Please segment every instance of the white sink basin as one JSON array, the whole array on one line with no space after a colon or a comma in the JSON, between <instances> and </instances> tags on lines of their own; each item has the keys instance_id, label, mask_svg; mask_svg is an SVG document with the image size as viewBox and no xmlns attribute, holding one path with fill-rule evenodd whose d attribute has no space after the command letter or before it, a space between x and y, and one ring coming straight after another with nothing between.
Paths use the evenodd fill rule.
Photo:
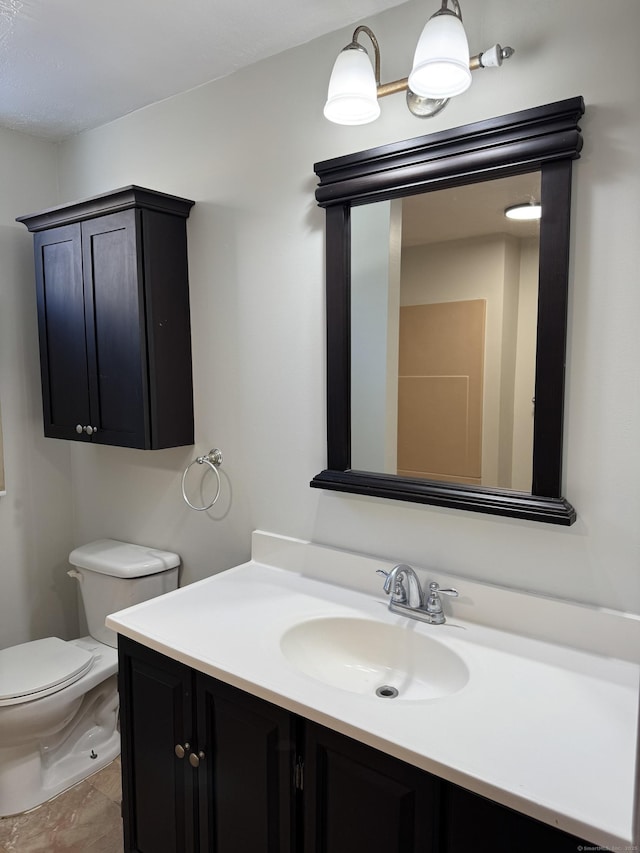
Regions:
<instances>
[{"instance_id":1,"label":"white sink basin","mask_svg":"<svg viewBox=\"0 0 640 853\"><path fill-rule=\"evenodd\" d=\"M308 675L330 686L384 700L406 700L421 701L434 699L455 693L464 687L469 677L468 669L460 657L440 642L415 630L414 626L400 627L368 619L345 617L326 617L306 621L292 627L281 637L281 650L289 662Z\"/></svg>"}]
</instances>

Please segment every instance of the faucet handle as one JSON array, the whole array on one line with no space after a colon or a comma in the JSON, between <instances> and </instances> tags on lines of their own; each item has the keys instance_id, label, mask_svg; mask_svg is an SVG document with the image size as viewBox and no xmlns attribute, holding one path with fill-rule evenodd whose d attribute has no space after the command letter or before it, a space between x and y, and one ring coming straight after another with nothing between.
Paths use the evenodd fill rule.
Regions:
<instances>
[{"instance_id":1,"label":"faucet handle","mask_svg":"<svg viewBox=\"0 0 640 853\"><path fill-rule=\"evenodd\" d=\"M386 578L383 588L387 595L391 594L391 586L395 578L395 583L392 596L392 601L396 603L403 604L407 603L407 594L402 577L397 575L392 576L392 572L388 572L379 568L376 573Z\"/></svg>"},{"instance_id":2,"label":"faucet handle","mask_svg":"<svg viewBox=\"0 0 640 853\"><path fill-rule=\"evenodd\" d=\"M429 589L430 593L435 595L444 594L454 597L456 597L459 595L458 591L454 588L440 588L438 582L431 582L429 585Z\"/></svg>"},{"instance_id":3,"label":"faucet handle","mask_svg":"<svg viewBox=\"0 0 640 853\"><path fill-rule=\"evenodd\" d=\"M431 624L442 624L446 621L443 610L440 594L458 597L458 591L453 588L441 589L436 581L429 584L429 591L425 608L430 617Z\"/></svg>"}]
</instances>

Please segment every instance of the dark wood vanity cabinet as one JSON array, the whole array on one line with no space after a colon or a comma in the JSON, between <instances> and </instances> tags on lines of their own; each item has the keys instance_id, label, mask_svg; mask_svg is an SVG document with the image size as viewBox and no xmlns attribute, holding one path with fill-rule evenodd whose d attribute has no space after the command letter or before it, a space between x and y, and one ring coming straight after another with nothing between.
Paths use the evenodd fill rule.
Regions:
<instances>
[{"instance_id":1,"label":"dark wood vanity cabinet","mask_svg":"<svg viewBox=\"0 0 640 853\"><path fill-rule=\"evenodd\" d=\"M439 783L435 777L352 739L310 722L306 722L304 738L303 841L299 849L305 853L353 853L360 850L369 853L436 853L438 846Z\"/></svg>"},{"instance_id":2,"label":"dark wood vanity cabinet","mask_svg":"<svg viewBox=\"0 0 640 853\"><path fill-rule=\"evenodd\" d=\"M124 840L127 853L191 853L204 850L219 853L294 853L296 813L295 762L296 718L280 708L202 674L127 639L119 637L119 683L121 712Z\"/></svg>"},{"instance_id":3,"label":"dark wood vanity cabinet","mask_svg":"<svg viewBox=\"0 0 640 853\"><path fill-rule=\"evenodd\" d=\"M127 853L425 853L574 853L583 841L460 788L390 756L187 667L125 637L119 637L119 678L122 742L124 848Z\"/></svg>"},{"instance_id":4,"label":"dark wood vanity cabinet","mask_svg":"<svg viewBox=\"0 0 640 853\"><path fill-rule=\"evenodd\" d=\"M443 851L447 853L528 853L574 853L581 850L595 850L604 849L505 807L455 785L447 784L444 788L442 822Z\"/></svg>"},{"instance_id":5,"label":"dark wood vanity cabinet","mask_svg":"<svg viewBox=\"0 0 640 853\"><path fill-rule=\"evenodd\" d=\"M201 758L196 783L199 840L193 850L221 853L294 853L295 825L296 820L294 774L296 751L295 718L283 709L199 673L196 677L196 740Z\"/></svg>"},{"instance_id":6,"label":"dark wood vanity cabinet","mask_svg":"<svg viewBox=\"0 0 640 853\"><path fill-rule=\"evenodd\" d=\"M195 772L185 760L190 744L194 743L193 696L193 675L188 668L164 656L132 644L133 653L127 651L128 642L120 639L119 681L121 732L124 841L126 850L142 853L173 853L196 850L196 810L194 798ZM181 760L175 751L179 746L185 750Z\"/></svg>"},{"instance_id":7,"label":"dark wood vanity cabinet","mask_svg":"<svg viewBox=\"0 0 640 853\"><path fill-rule=\"evenodd\" d=\"M45 436L145 449L193 444L193 412L186 223L192 201L133 186L94 198L19 218L34 235L36 286Z\"/></svg>"}]
</instances>

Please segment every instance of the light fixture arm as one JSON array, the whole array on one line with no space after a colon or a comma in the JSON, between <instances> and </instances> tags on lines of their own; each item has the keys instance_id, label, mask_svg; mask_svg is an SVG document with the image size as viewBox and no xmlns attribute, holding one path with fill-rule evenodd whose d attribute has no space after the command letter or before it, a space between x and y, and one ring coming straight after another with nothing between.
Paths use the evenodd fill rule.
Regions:
<instances>
[{"instance_id":1,"label":"light fixture arm","mask_svg":"<svg viewBox=\"0 0 640 853\"><path fill-rule=\"evenodd\" d=\"M352 37L352 41L348 48L354 48L361 49L361 46L358 41L358 37L360 33L364 33L369 37L374 49L374 73L376 84L380 88L380 50L378 41L375 35L371 29L365 25L360 25L355 30Z\"/></svg>"},{"instance_id":2,"label":"light fixture arm","mask_svg":"<svg viewBox=\"0 0 640 853\"><path fill-rule=\"evenodd\" d=\"M458 0L450 0L453 8L451 9L448 8L448 4L449 0L442 0L441 8L435 15L446 13L452 14L456 15L462 22L462 16L460 6Z\"/></svg>"},{"instance_id":3,"label":"light fixture arm","mask_svg":"<svg viewBox=\"0 0 640 853\"><path fill-rule=\"evenodd\" d=\"M362 45L358 42L358 36L362 33L366 34L369 38L374 48L374 75L377 88L377 97L379 98L407 90L408 86L408 77L385 84L381 84L381 66L379 42L371 29L365 25L360 25L355 30L353 34L351 43L348 48L362 49Z\"/></svg>"}]
</instances>

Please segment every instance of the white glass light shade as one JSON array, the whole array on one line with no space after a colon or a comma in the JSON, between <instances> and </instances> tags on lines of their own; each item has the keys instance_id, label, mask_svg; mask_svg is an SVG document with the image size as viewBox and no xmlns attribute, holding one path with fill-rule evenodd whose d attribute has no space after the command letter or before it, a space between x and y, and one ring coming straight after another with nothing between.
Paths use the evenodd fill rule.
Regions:
<instances>
[{"instance_id":1,"label":"white glass light shade","mask_svg":"<svg viewBox=\"0 0 640 853\"><path fill-rule=\"evenodd\" d=\"M541 205L538 203L532 202L511 206L505 210L505 216L510 219L524 221L539 220L541 217Z\"/></svg>"},{"instance_id":2,"label":"white glass light shade","mask_svg":"<svg viewBox=\"0 0 640 853\"><path fill-rule=\"evenodd\" d=\"M324 108L324 116L334 123L346 125L355 125L368 123L375 120L380 115L380 108L377 98L377 87L374 72L368 55L365 49L348 46L339 54L334 65L329 84L327 101Z\"/></svg>"},{"instance_id":3,"label":"white glass light shade","mask_svg":"<svg viewBox=\"0 0 640 853\"><path fill-rule=\"evenodd\" d=\"M471 83L471 73L469 67L469 49L466 35L461 19L452 13L435 14L426 23L417 45L414 57L413 67L408 79L409 89L419 96L436 99L453 97L465 91Z\"/></svg>"}]
</instances>

